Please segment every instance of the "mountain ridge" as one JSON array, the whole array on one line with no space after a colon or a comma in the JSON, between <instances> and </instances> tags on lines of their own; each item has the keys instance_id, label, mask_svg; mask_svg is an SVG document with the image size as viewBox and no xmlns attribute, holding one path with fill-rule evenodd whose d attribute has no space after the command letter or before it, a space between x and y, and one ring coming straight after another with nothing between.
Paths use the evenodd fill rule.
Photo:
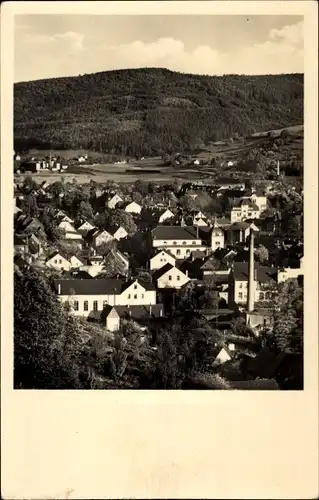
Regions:
<instances>
[{"instance_id":1,"label":"mountain ridge","mask_svg":"<svg viewBox=\"0 0 319 500\"><path fill-rule=\"evenodd\" d=\"M140 68L105 71L78 76L54 78L15 83L14 88L14 124L15 148L28 147L83 148L130 156L139 154L148 155L179 150L188 150L198 145L231 137L235 135L244 136L260 131L284 127L303 122L303 74L263 75L256 76L238 75L211 76L182 73L162 68Z\"/></svg>"}]
</instances>

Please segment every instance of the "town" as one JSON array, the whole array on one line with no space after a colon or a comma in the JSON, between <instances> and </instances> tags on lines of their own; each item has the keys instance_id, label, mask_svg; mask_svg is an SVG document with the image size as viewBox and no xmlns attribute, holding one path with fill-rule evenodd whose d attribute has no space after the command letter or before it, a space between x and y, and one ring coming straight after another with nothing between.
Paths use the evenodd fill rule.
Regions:
<instances>
[{"instance_id":1,"label":"town","mask_svg":"<svg viewBox=\"0 0 319 500\"><path fill-rule=\"evenodd\" d=\"M15 307L21 322L31 304L38 319L32 315L24 318L36 329L48 330L48 337L41 347L42 363L47 363L48 379L38 383L45 388L52 387L107 389L303 389L303 187L280 172L279 160L275 165L274 172L268 179L249 177L187 181L176 177L172 183L157 183L139 178L133 183L107 181L80 183L62 175L67 168L61 160L59 167L62 176L54 182L37 180L39 168L29 169L30 174L15 177L14 204ZM59 343L60 360L53 361L48 352L55 341ZM27 372L16 370L17 381L30 377L30 364ZM49 339L54 324L60 332L57 338ZM50 158L46 168L58 160ZM31 365L39 363L36 353ZM65 375L69 363L72 374Z\"/></svg>"}]
</instances>

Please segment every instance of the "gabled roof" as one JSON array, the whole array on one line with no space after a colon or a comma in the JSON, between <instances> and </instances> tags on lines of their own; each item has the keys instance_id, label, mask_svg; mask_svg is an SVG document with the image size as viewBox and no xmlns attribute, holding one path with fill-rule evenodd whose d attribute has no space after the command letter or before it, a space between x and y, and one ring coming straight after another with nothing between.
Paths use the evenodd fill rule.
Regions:
<instances>
[{"instance_id":1,"label":"gabled roof","mask_svg":"<svg viewBox=\"0 0 319 500\"><path fill-rule=\"evenodd\" d=\"M277 274L278 270L274 267L262 266L255 262L255 269L257 272L257 281L260 282L266 283L266 282L270 283L277 282ZM236 281L248 281L248 262L235 262L233 269L234 277Z\"/></svg>"},{"instance_id":2,"label":"gabled roof","mask_svg":"<svg viewBox=\"0 0 319 500\"><path fill-rule=\"evenodd\" d=\"M53 253L49 255L46 259L46 262L50 261L52 259L57 256L59 256L67 260L68 262L69 260L69 259L67 255L63 252L59 251L54 251Z\"/></svg>"},{"instance_id":3,"label":"gabled roof","mask_svg":"<svg viewBox=\"0 0 319 500\"><path fill-rule=\"evenodd\" d=\"M154 280L155 279L156 281L160 278L165 274L175 267L169 263L167 263L167 264L159 269L155 270L155 271L152 275Z\"/></svg>"},{"instance_id":4,"label":"gabled roof","mask_svg":"<svg viewBox=\"0 0 319 500\"><path fill-rule=\"evenodd\" d=\"M160 250L153 255L150 260L151 260L157 256L163 253L165 253L171 257L174 258L175 262L177 260L176 256L171 252L169 252L171 251L167 249L163 249L161 250Z\"/></svg>"},{"instance_id":5,"label":"gabled roof","mask_svg":"<svg viewBox=\"0 0 319 500\"><path fill-rule=\"evenodd\" d=\"M120 306L114 306L115 309L120 317L123 318L137 320L145 319L149 317L158 318L164 316L164 310L162 304L154 304L150 306L146 305Z\"/></svg>"},{"instance_id":6,"label":"gabled roof","mask_svg":"<svg viewBox=\"0 0 319 500\"><path fill-rule=\"evenodd\" d=\"M120 295L122 291L125 281L116 279L94 279L92 278L83 280L79 279L61 280L55 280L54 283L56 291L58 291L58 285L62 286L60 295L72 295L72 292L77 295Z\"/></svg>"},{"instance_id":7,"label":"gabled roof","mask_svg":"<svg viewBox=\"0 0 319 500\"><path fill-rule=\"evenodd\" d=\"M152 291L156 289L155 288L152 282L143 281L139 279L134 279L134 278L124 282L124 283L122 287L122 292L129 288L131 286L136 282L146 290L148 291Z\"/></svg>"},{"instance_id":8,"label":"gabled roof","mask_svg":"<svg viewBox=\"0 0 319 500\"><path fill-rule=\"evenodd\" d=\"M158 226L151 231L153 239L168 240L180 240L201 239L196 237L197 233L195 226L168 226L162 225L164 226Z\"/></svg>"}]
</instances>

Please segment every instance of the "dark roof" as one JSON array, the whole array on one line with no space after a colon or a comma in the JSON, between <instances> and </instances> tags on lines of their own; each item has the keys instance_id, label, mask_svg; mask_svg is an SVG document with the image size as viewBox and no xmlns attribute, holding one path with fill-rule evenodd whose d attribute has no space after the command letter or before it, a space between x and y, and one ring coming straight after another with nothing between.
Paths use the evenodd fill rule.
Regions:
<instances>
[{"instance_id":1,"label":"dark roof","mask_svg":"<svg viewBox=\"0 0 319 500\"><path fill-rule=\"evenodd\" d=\"M58 291L58 285L61 285L61 291L60 295L71 295L73 290L75 295L102 295L121 294L124 283L126 283L121 280L115 279L94 279L92 278L83 280L79 279L63 280L55 280L54 284L57 291Z\"/></svg>"},{"instance_id":2,"label":"dark roof","mask_svg":"<svg viewBox=\"0 0 319 500\"><path fill-rule=\"evenodd\" d=\"M153 279L156 280L157 280L167 272L175 267L169 263L167 263L167 264L159 269L155 270L155 271L152 275Z\"/></svg>"},{"instance_id":3,"label":"dark roof","mask_svg":"<svg viewBox=\"0 0 319 500\"><path fill-rule=\"evenodd\" d=\"M279 390L279 387L275 379L258 379L254 380L250 380L238 381L231 382L231 384L234 389L243 390Z\"/></svg>"},{"instance_id":4,"label":"dark roof","mask_svg":"<svg viewBox=\"0 0 319 500\"><path fill-rule=\"evenodd\" d=\"M125 281L123 285L122 290L123 291L128 288L134 283L137 282L146 290L150 291L155 290L154 286L152 282L145 281L138 279L131 279L126 281Z\"/></svg>"},{"instance_id":5,"label":"dark roof","mask_svg":"<svg viewBox=\"0 0 319 500\"><path fill-rule=\"evenodd\" d=\"M145 319L148 317L163 317L164 315L163 304L154 304L149 306L147 305L122 306L114 306L115 309L120 317L120 318L135 319L133 320Z\"/></svg>"},{"instance_id":6,"label":"dark roof","mask_svg":"<svg viewBox=\"0 0 319 500\"><path fill-rule=\"evenodd\" d=\"M152 235L153 239L182 240L197 239L197 232L195 226L166 226L162 225L158 226L152 230Z\"/></svg>"},{"instance_id":7,"label":"dark roof","mask_svg":"<svg viewBox=\"0 0 319 500\"><path fill-rule=\"evenodd\" d=\"M277 281L277 268L275 267L262 266L255 262L255 269L257 272L257 282L270 282ZM248 281L248 262L235 262L233 268L235 280L240 281Z\"/></svg>"},{"instance_id":8,"label":"dark roof","mask_svg":"<svg viewBox=\"0 0 319 500\"><path fill-rule=\"evenodd\" d=\"M68 272L66 276L70 276L70 278L83 279L92 279L92 277L88 272L81 270L74 270L72 271Z\"/></svg>"}]
</instances>

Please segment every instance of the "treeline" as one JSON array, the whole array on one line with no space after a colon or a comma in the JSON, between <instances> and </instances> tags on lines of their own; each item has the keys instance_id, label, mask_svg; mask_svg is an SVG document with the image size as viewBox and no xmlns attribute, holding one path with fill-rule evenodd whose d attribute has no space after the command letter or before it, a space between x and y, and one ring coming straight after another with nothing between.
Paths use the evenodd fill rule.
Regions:
<instances>
[{"instance_id":1,"label":"treeline","mask_svg":"<svg viewBox=\"0 0 319 500\"><path fill-rule=\"evenodd\" d=\"M150 155L188 150L211 141L221 140L235 135L246 136L257 131L276 129L303 122L303 74L252 76L230 75L220 77L189 75L178 73L163 69L136 69L111 71L75 77L61 78L14 84L14 115L15 149L19 150L32 147L71 149L83 148L107 153L134 156L139 154Z\"/></svg>"}]
</instances>

